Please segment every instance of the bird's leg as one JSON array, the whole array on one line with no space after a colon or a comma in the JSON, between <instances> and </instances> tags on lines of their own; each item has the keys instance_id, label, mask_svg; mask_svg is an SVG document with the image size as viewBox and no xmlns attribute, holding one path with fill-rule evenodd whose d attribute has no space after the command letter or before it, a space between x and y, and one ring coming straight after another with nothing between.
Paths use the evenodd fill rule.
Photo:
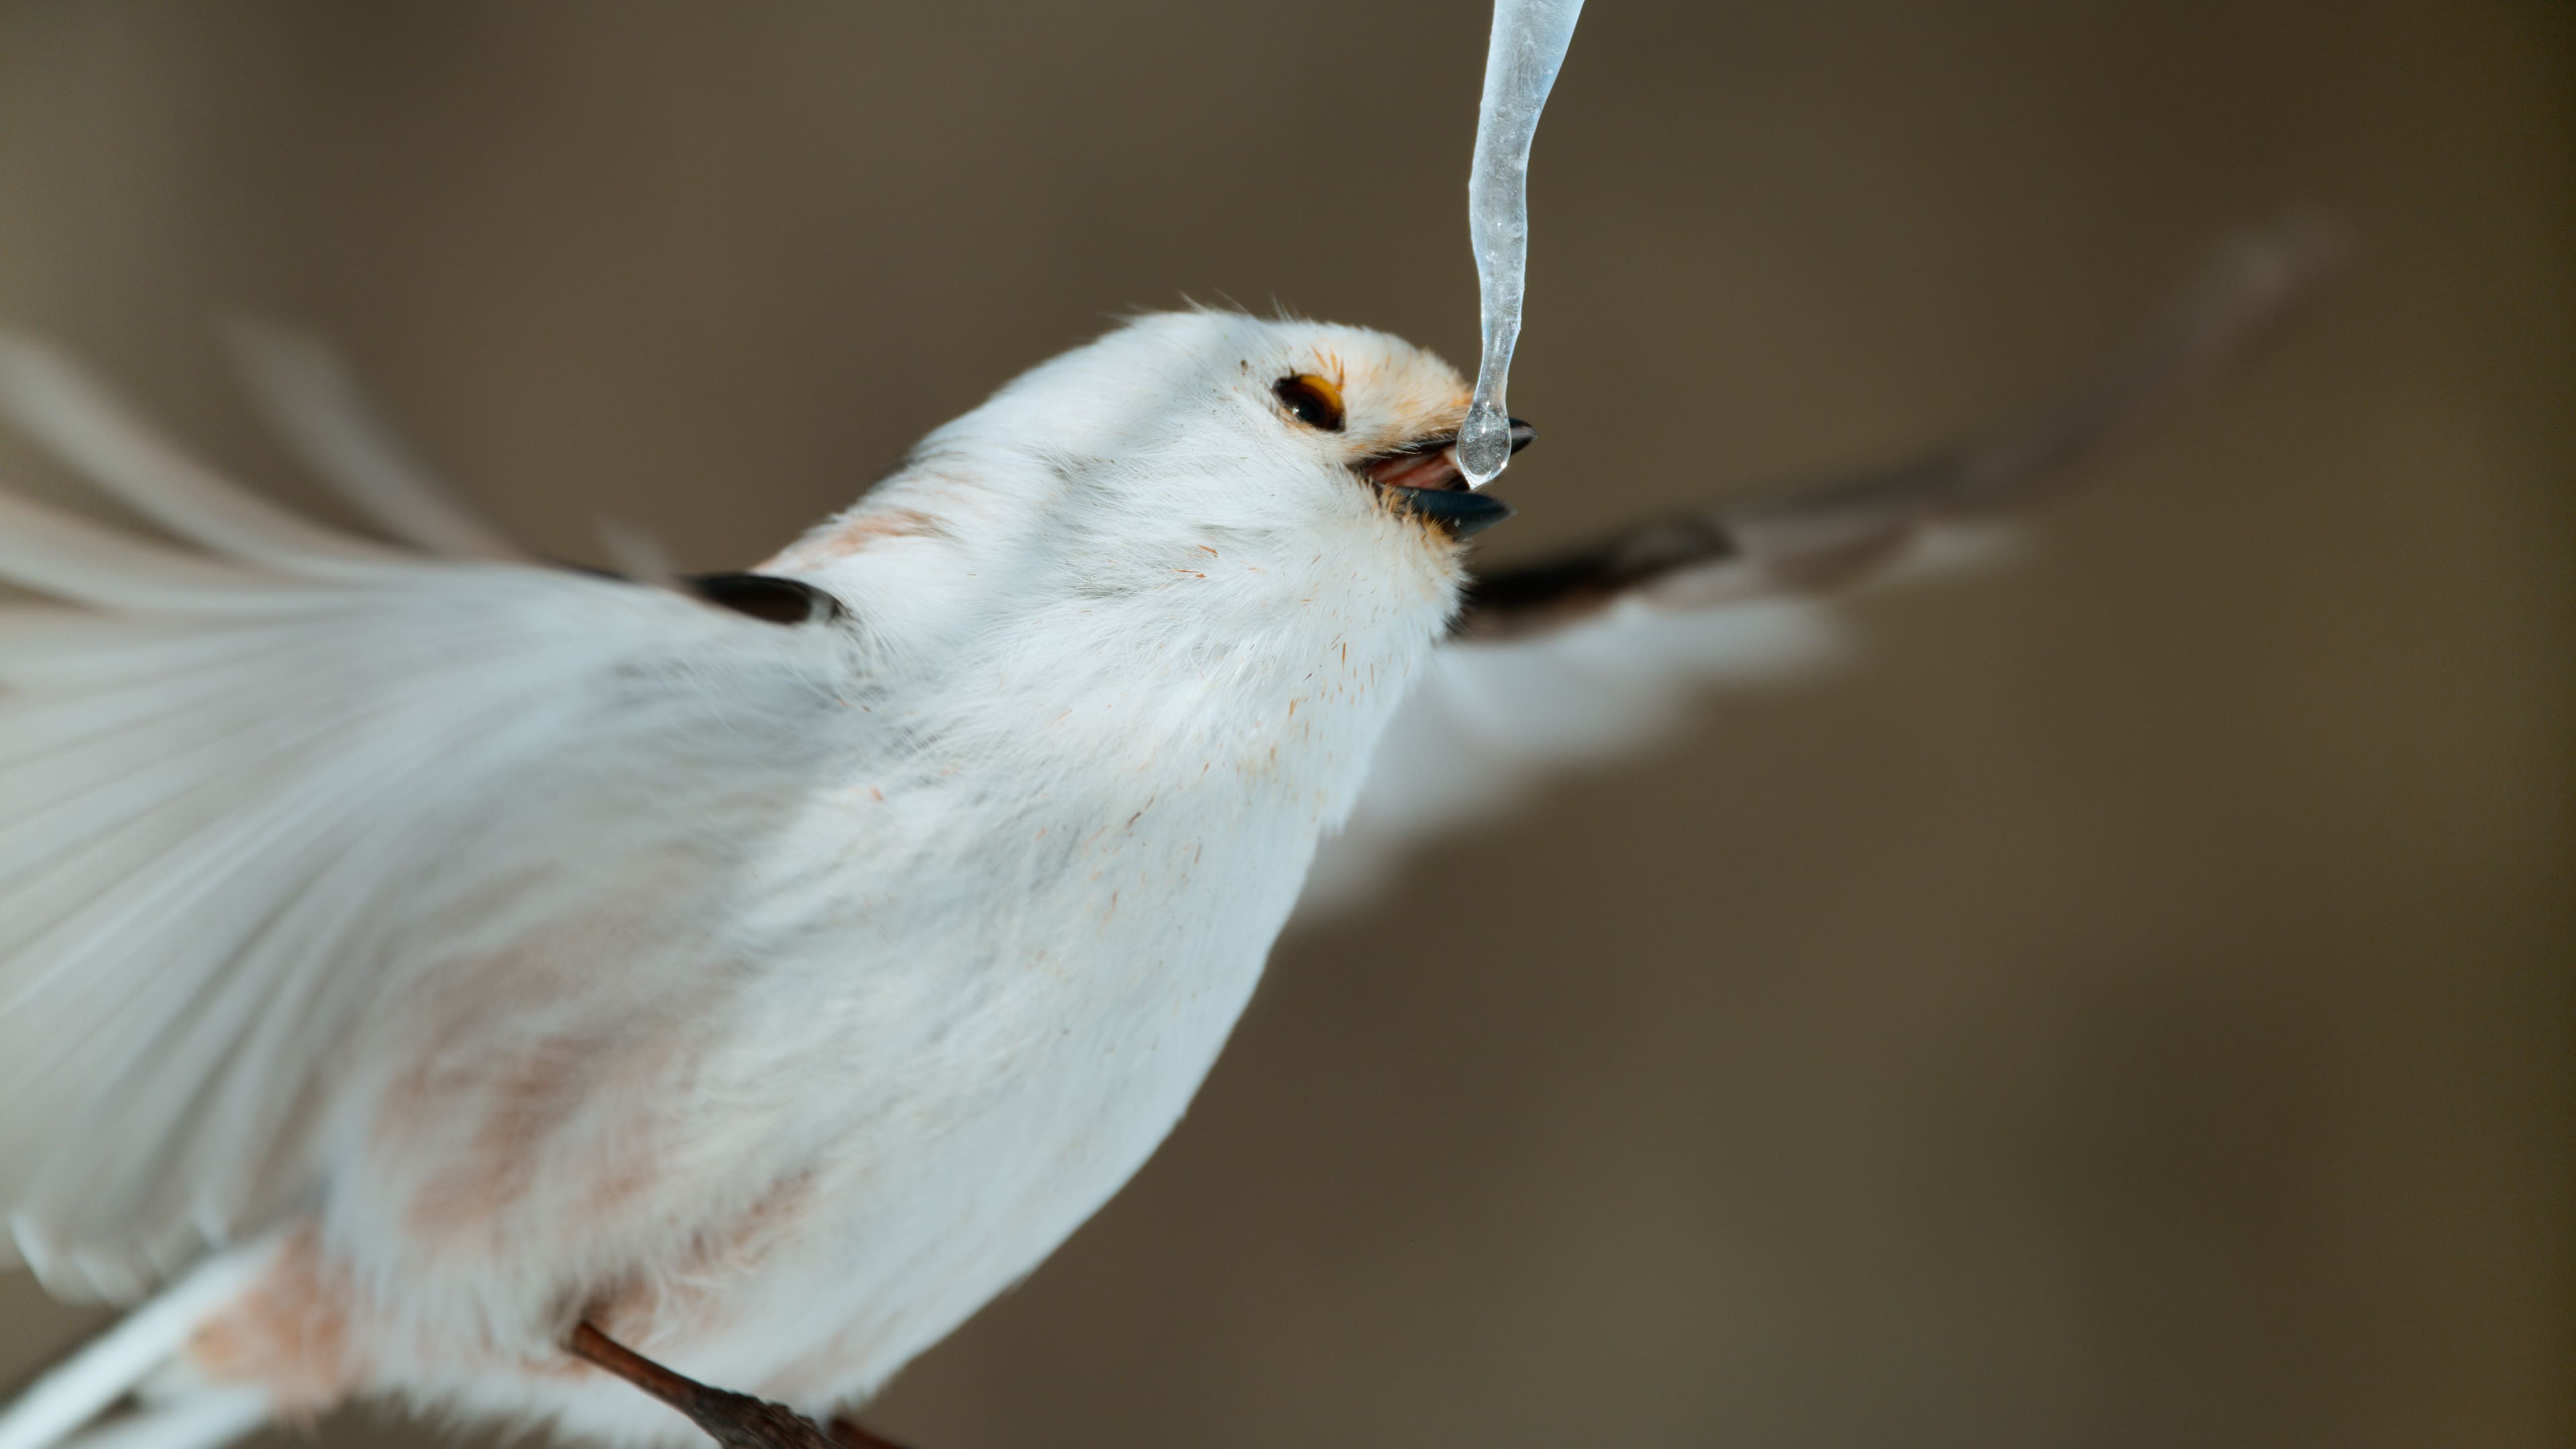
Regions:
<instances>
[{"instance_id":1,"label":"bird's leg","mask_svg":"<svg viewBox=\"0 0 2576 1449\"><path fill-rule=\"evenodd\" d=\"M902 1449L845 1419L834 1419L828 1430L781 1404L708 1386L669 1369L615 1342L586 1321L576 1326L566 1346L572 1354L631 1383L682 1413L725 1449Z\"/></svg>"}]
</instances>

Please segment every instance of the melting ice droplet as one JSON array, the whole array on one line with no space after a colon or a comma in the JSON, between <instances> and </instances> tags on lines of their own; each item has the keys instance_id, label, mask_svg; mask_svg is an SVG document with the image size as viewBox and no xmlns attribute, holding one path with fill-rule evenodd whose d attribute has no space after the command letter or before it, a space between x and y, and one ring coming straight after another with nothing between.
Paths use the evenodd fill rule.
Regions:
<instances>
[{"instance_id":1,"label":"melting ice droplet","mask_svg":"<svg viewBox=\"0 0 2576 1449\"><path fill-rule=\"evenodd\" d=\"M1536 125L1569 44L1583 0L1496 0L1469 190L1471 233L1480 283L1482 346L1477 386L1458 447L1459 465L1471 487L1480 487L1504 470L1511 455L1505 396L1508 369L1520 327L1526 271L1527 169Z\"/></svg>"}]
</instances>

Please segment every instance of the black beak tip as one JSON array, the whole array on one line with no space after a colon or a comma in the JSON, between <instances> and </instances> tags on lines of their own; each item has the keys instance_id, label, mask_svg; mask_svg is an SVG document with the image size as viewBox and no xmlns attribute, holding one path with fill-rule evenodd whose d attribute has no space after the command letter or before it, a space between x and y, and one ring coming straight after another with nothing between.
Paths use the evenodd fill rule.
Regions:
<instances>
[{"instance_id":1,"label":"black beak tip","mask_svg":"<svg viewBox=\"0 0 2576 1449\"><path fill-rule=\"evenodd\" d=\"M1516 510L1506 501L1486 494L1459 489L1425 489L1398 487L1386 490L1398 505L1439 527L1453 539L1465 539L1511 517Z\"/></svg>"},{"instance_id":2,"label":"black beak tip","mask_svg":"<svg viewBox=\"0 0 2576 1449\"><path fill-rule=\"evenodd\" d=\"M1517 417L1508 418L1509 428L1508 436L1511 452L1515 454L1532 443L1537 435L1533 425Z\"/></svg>"}]
</instances>

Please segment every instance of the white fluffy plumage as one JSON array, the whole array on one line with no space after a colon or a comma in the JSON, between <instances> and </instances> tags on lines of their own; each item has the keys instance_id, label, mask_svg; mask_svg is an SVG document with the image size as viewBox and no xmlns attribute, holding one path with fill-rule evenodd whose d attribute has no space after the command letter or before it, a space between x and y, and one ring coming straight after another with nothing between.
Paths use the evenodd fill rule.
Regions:
<instances>
[{"instance_id":1,"label":"white fluffy plumage","mask_svg":"<svg viewBox=\"0 0 2576 1449\"><path fill-rule=\"evenodd\" d=\"M923 443L898 473L763 567L836 600L837 618L787 628L659 588L516 562L345 423L317 360L274 338L252 350L293 435L428 556L327 533L236 491L164 445L48 351L20 341L0 352L0 395L19 424L198 551L179 551L13 500L0 515L0 575L57 600L0 619L0 1195L16 1247L58 1293L131 1299L214 1247L283 1232L257 1285L197 1328L188 1353L201 1378L262 1384L285 1408L375 1391L632 1442L687 1440L689 1424L613 1378L565 1369L558 1347L577 1316L708 1379L816 1411L857 1399L1038 1261L1137 1169L1178 1117L1244 1004L1323 834L1349 811L1376 741L1442 637L1463 578L1456 541L1387 501L1354 465L1455 431L1468 393L1445 364L1379 333L1203 312L1145 318L1031 372ZM1300 423L1272 391L1296 373L1331 378L1348 404L1338 429Z\"/></svg>"},{"instance_id":2,"label":"white fluffy plumage","mask_svg":"<svg viewBox=\"0 0 2576 1449\"><path fill-rule=\"evenodd\" d=\"M346 537L286 514L189 461L41 345L0 339L0 410L184 548L0 495L0 579L50 601L0 607L0 1208L14 1249L61 1295L127 1301L180 1282L0 1417L0 1449L43 1449L128 1387L157 1402L114 1432L156 1449L218 1444L258 1418L373 1393L630 1444L689 1442L689 1422L562 1348L577 1321L697 1377L819 1414L857 1401L1041 1259L1125 1182L1172 1127L1221 1047L1333 830L1309 909L1360 892L1405 841L1490 809L1533 773L1647 736L1694 681L1772 671L1831 654L1832 628L1802 593L1899 555L1934 526L2008 503L2273 320L2314 272L2296 246L2240 247L2141 352L2067 406L1918 463L1722 505L1572 554L1470 581L1460 545L1403 493L1465 416L1467 386L1442 362L1382 333L1205 311L1145 317L1033 370L922 442L896 473L761 567L761 608L684 581L626 581L537 564L467 516L377 427L327 356L289 336L244 333L246 370L282 434L405 547ZM1299 375L1328 382L1338 417L1280 394Z\"/></svg>"}]
</instances>

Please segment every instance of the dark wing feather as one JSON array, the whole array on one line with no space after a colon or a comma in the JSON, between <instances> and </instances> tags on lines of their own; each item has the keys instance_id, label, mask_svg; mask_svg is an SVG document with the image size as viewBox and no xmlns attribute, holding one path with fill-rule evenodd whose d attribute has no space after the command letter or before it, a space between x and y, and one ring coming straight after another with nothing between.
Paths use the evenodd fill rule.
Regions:
<instances>
[{"instance_id":1,"label":"dark wing feather","mask_svg":"<svg viewBox=\"0 0 2576 1449\"><path fill-rule=\"evenodd\" d=\"M2113 366L2088 385L2036 412L1933 453L1892 466L1750 493L1534 561L1478 575L1454 629L1463 641L1491 640L1562 627L1620 600L1637 597L1697 606L1768 593L1820 591L1872 574L1930 526L2027 504L2067 481L2087 462L2205 379L2239 361L2314 292L2342 251L2336 232L2311 220L2242 238L2223 249L2195 285Z\"/></svg>"},{"instance_id":2,"label":"dark wing feather","mask_svg":"<svg viewBox=\"0 0 2576 1449\"><path fill-rule=\"evenodd\" d=\"M1879 576L1941 544L1954 562L1980 541L1967 522L2030 504L2209 375L2240 361L2318 287L2342 251L2337 234L2320 223L2298 221L2226 246L2195 287L2110 368L2052 405L1911 462L1735 497L1556 555L1480 575L1472 585L1455 633L1385 737L1344 833L1320 851L1304 902L1308 915L1366 895L1411 844L1505 809L1547 774L1635 749L1686 717L1690 698L1711 684L1753 682L1832 659L1840 637L1826 591Z\"/></svg>"}]
</instances>

